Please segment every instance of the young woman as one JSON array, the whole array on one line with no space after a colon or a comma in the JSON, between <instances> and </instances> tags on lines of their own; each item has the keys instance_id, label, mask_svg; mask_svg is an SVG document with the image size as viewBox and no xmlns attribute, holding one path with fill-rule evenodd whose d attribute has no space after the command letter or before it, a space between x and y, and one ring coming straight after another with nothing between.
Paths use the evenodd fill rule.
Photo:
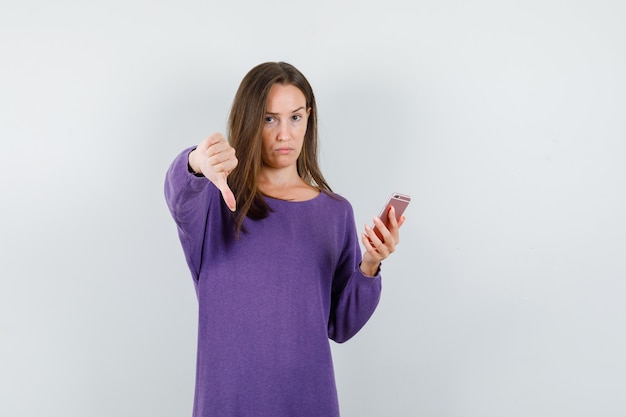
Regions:
<instances>
[{"instance_id":1,"label":"young woman","mask_svg":"<svg viewBox=\"0 0 626 417\"><path fill-rule=\"evenodd\" d=\"M244 77L234 99L229 118L228 141L219 133L212 134L195 147L184 150L172 163L166 175L165 193L194 282L199 304L199 325L194 416L331 417L339 415L329 338L341 343L355 335L372 315L379 301L381 289L380 263L394 251L404 218L397 222L392 208L389 213L389 229L376 217L374 224L382 239L368 225L360 237L365 251L362 255L352 209L348 201L331 191L319 168L317 158L317 110L312 88L302 73L287 63L268 62L256 66Z\"/></svg>"}]
</instances>

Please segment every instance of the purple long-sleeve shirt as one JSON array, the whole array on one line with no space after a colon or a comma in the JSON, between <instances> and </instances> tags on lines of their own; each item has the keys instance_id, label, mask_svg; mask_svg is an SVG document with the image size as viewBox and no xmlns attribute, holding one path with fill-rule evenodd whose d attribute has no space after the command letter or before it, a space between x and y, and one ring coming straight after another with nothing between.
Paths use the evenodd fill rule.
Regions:
<instances>
[{"instance_id":1,"label":"purple long-sleeve shirt","mask_svg":"<svg viewBox=\"0 0 626 417\"><path fill-rule=\"evenodd\" d=\"M194 282L199 304L199 324L194 417L339 417L339 410L329 340L344 342L357 333L372 315L380 299L381 277L365 277L360 270L361 253L351 205L343 197L321 193L311 201L295 202L265 198L273 211L264 220L244 220L245 231L236 240L232 217L217 188L204 177L197 177L188 171L188 148L174 160L166 175L165 190L166 201L178 228L179 236Z\"/></svg>"}]
</instances>

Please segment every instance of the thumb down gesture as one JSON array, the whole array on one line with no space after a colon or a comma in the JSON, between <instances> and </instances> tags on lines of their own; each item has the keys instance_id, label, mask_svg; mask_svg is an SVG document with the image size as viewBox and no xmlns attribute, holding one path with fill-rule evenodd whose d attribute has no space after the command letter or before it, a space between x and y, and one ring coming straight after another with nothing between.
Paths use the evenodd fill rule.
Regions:
<instances>
[{"instance_id":1,"label":"thumb down gesture","mask_svg":"<svg viewBox=\"0 0 626 417\"><path fill-rule=\"evenodd\" d=\"M234 195L227 183L227 175L237 166L238 162L233 149L221 133L214 133L202 141L195 150L190 153L188 159L191 169L198 174L202 174L216 186L220 190L223 199L232 212L236 210L236 203Z\"/></svg>"}]
</instances>

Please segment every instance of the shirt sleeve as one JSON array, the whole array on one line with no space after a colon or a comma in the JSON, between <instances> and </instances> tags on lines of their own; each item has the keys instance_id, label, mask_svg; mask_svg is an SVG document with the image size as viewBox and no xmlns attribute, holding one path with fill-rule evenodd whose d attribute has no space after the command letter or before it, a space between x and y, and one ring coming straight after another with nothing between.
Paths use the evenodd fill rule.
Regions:
<instances>
[{"instance_id":1,"label":"shirt sleeve","mask_svg":"<svg viewBox=\"0 0 626 417\"><path fill-rule=\"evenodd\" d=\"M361 250L356 230L353 212L350 205L346 218L345 241L333 282L331 298L331 308L328 327L328 333L330 338L338 343L342 343L350 339L363 327L373 314L380 299L382 284L380 272L374 277L365 276L360 270Z\"/></svg>"},{"instance_id":2,"label":"shirt sleeve","mask_svg":"<svg viewBox=\"0 0 626 417\"><path fill-rule=\"evenodd\" d=\"M202 176L197 176L188 169L188 154L195 148L187 148L174 159L166 173L164 191L166 202L172 216L177 226L179 236L189 268L196 282L199 276L199 269L201 264L202 248L210 200L206 194L211 190L211 182Z\"/></svg>"}]
</instances>

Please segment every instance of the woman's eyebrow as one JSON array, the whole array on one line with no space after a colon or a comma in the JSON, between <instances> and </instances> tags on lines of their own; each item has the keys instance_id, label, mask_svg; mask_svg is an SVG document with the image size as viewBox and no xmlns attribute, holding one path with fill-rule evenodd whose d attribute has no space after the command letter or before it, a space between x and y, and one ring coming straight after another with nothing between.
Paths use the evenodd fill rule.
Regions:
<instances>
[{"instance_id":1,"label":"woman's eyebrow","mask_svg":"<svg viewBox=\"0 0 626 417\"><path fill-rule=\"evenodd\" d=\"M304 110L304 106L302 106L292 111L292 113L295 113L299 111ZM277 115L280 113L268 112L270 111L266 112L267 115Z\"/></svg>"}]
</instances>

